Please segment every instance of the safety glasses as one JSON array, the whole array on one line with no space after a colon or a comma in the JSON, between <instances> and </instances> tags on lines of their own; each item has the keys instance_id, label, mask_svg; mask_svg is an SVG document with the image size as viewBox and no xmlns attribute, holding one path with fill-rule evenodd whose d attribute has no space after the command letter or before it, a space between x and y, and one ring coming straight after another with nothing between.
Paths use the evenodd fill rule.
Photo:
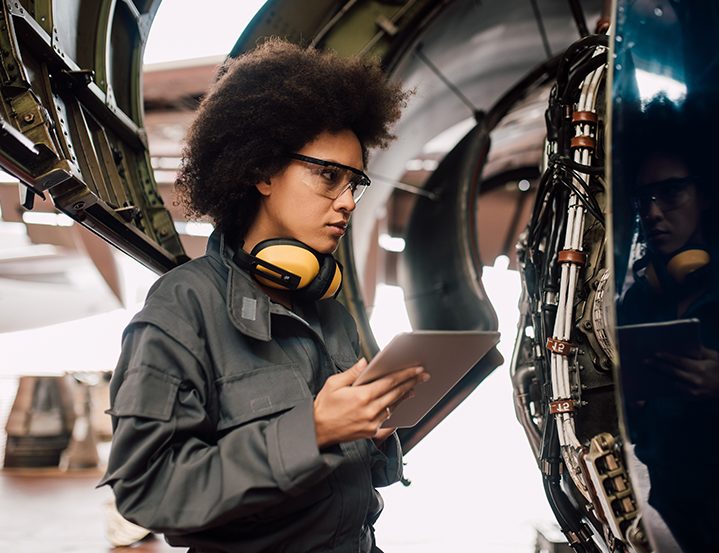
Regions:
<instances>
[{"instance_id":1,"label":"safety glasses","mask_svg":"<svg viewBox=\"0 0 719 553\"><path fill-rule=\"evenodd\" d=\"M692 177L683 177L681 178L672 178L650 184L642 185L640 190L634 194L633 200L635 207L640 215L648 215L652 202L656 203L657 207L663 212L671 211L680 207L688 200L692 192L692 189L696 180Z\"/></svg>"},{"instance_id":2,"label":"safety glasses","mask_svg":"<svg viewBox=\"0 0 719 553\"><path fill-rule=\"evenodd\" d=\"M288 156L307 165L307 170L302 181L320 195L333 200L337 199L349 189L356 204L360 199L371 182L370 178L361 170L335 162L320 159L296 153L292 153Z\"/></svg>"}]
</instances>

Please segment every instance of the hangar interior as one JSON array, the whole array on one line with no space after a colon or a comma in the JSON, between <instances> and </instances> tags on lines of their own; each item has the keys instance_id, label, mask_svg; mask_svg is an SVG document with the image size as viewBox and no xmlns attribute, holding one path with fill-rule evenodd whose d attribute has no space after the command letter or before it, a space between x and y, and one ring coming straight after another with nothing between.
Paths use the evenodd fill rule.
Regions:
<instances>
[{"instance_id":1,"label":"hangar interior","mask_svg":"<svg viewBox=\"0 0 719 553\"><path fill-rule=\"evenodd\" d=\"M504 330L504 350L492 349L417 426L399 432L405 452L441 443L432 438L501 373L513 394L506 399L530 448L506 457L525 456L558 527L533 535L535 551L620 552L700 551L697 540L712 539L701 521L715 512L688 490L693 485L684 465L671 467L677 482L662 489L673 501L690 500L704 515L695 517L656 506L649 497L651 481L665 486L650 461L633 453L646 397L625 396L635 377L622 366L615 334L622 295L644 276L633 269L644 257L652 237L643 236L633 188L634 146L648 138L633 131L648 122L649 104L667 102L697 125L696 135L710 137L709 97L717 83L715 56L705 42L719 22L716 8L665 0L314 0L310 8L292 0L267 0L228 54L238 57L264 37L277 36L312 47L378 59L389 76L415 91L394 130L397 138L388 149L372 152L367 172L373 181L337 254L348 269L342 300L357 321L364 353L371 358L387 342L369 323L383 305L386 286L401 291L407 324L416 330L497 330L499 298L491 296L483 278L496 269L512 269L521 280L518 329ZM157 275L204 253L211 224L188 219L173 195L173 180L182 158L182 139L224 56L143 67L142 52L160 0L24 0L3 3L0 164L5 168L0 193L0 334L13 333L136 307ZM36 497L49 494L80 506L74 520L97 520L105 516L83 500L106 452L109 418L102 415L110 366L83 368L82 351L104 340L89 330L61 345L47 335L26 348L76 351L77 367L44 374L0 354L0 447L6 450L0 495L27 510L37 509ZM469 457L504 448L484 426L469 437ZM74 533L73 552L108 547L97 527L90 538ZM394 543L397 552L425 552L438 544ZM133 551L171 551L160 539L134 545ZM1 530L20 543L26 527L18 526ZM501 551L524 551L509 539ZM35 538L50 548L52 533ZM698 433L710 431L701 423L691 427ZM472 513L465 513L462 524L471 525ZM654 192L643 203L660 202ZM710 414L717 404L700 404Z\"/></svg>"}]
</instances>

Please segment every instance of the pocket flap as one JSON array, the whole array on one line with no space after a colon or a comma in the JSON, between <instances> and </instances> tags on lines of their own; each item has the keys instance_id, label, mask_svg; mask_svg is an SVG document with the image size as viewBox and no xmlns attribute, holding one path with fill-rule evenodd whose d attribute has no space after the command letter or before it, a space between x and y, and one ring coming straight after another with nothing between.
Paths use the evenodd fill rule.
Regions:
<instances>
[{"instance_id":1,"label":"pocket flap","mask_svg":"<svg viewBox=\"0 0 719 553\"><path fill-rule=\"evenodd\" d=\"M111 408L106 412L112 415L120 417L125 416L135 416L166 421L170 420L181 379L146 366L128 370L121 384Z\"/></svg>"},{"instance_id":2,"label":"pocket flap","mask_svg":"<svg viewBox=\"0 0 719 553\"><path fill-rule=\"evenodd\" d=\"M336 366L342 371L344 371L350 368L356 364L358 360L358 358L349 357L345 355L346 356L342 356L336 355L338 356L331 356Z\"/></svg>"},{"instance_id":3,"label":"pocket flap","mask_svg":"<svg viewBox=\"0 0 719 553\"><path fill-rule=\"evenodd\" d=\"M218 430L222 430L248 422L254 419L281 412L294 406L310 396L307 386L294 364L284 364L264 367L242 373L225 376L216 381L220 406L219 413Z\"/></svg>"}]
</instances>

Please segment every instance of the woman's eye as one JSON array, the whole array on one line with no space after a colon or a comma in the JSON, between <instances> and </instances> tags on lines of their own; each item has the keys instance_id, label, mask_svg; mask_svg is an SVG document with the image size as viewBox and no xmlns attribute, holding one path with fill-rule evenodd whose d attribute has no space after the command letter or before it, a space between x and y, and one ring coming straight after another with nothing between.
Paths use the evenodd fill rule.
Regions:
<instances>
[{"instance_id":1,"label":"woman's eye","mask_svg":"<svg viewBox=\"0 0 719 553\"><path fill-rule=\"evenodd\" d=\"M664 190L664 195L667 199L671 200L675 200L681 197L681 196L684 191L684 187L680 185L671 185Z\"/></svg>"},{"instance_id":2,"label":"woman's eye","mask_svg":"<svg viewBox=\"0 0 719 553\"><path fill-rule=\"evenodd\" d=\"M334 168L325 168L320 171L320 175L324 179L329 183L333 184L337 184L340 180L340 171Z\"/></svg>"}]
</instances>

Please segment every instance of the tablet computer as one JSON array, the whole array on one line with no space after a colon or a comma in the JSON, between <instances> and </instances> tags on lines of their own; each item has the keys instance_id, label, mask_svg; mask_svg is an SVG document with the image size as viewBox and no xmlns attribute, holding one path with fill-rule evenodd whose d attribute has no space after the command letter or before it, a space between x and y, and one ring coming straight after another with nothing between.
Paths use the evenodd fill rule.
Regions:
<instances>
[{"instance_id":1,"label":"tablet computer","mask_svg":"<svg viewBox=\"0 0 719 553\"><path fill-rule=\"evenodd\" d=\"M500 334L496 331L439 331L421 330L396 335L388 345L375 356L353 384L356 385L365 384L398 370L413 366L423 366L431 376L430 380L415 386L415 396L404 400L395 407L390 417L383 423L383 427L412 427L436 405L489 350L499 342Z\"/></svg>"},{"instance_id":2,"label":"tablet computer","mask_svg":"<svg viewBox=\"0 0 719 553\"><path fill-rule=\"evenodd\" d=\"M676 380L669 374L654 370L650 361L654 353L670 353L680 356L692 357L701 349L700 321L696 319L682 319L672 321L626 325L617 327L622 386L624 393L628 400L646 399L654 397L670 397L676 395Z\"/></svg>"}]
</instances>

